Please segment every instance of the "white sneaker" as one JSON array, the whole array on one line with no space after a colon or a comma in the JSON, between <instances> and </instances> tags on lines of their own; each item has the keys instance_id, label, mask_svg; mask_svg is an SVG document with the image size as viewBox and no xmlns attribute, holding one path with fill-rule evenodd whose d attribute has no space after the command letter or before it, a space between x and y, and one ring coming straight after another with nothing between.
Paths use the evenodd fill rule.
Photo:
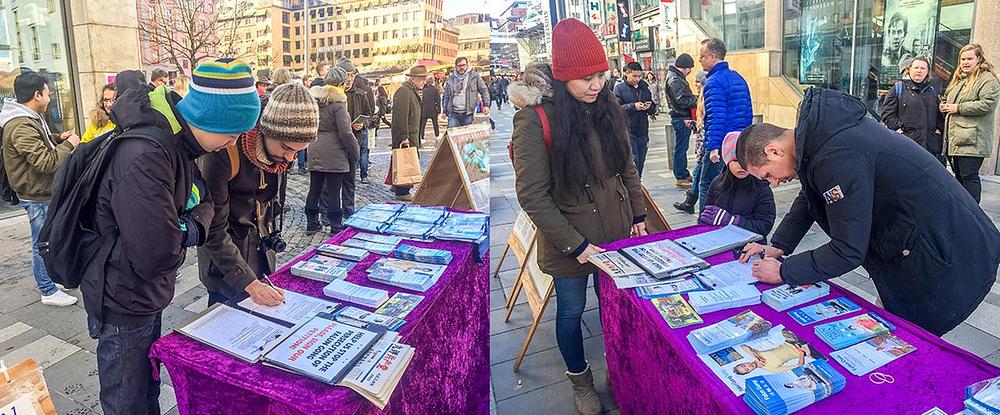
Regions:
<instances>
[{"instance_id":1,"label":"white sneaker","mask_svg":"<svg viewBox=\"0 0 1000 415\"><path fill-rule=\"evenodd\" d=\"M41 303L45 305L60 306L69 306L75 304L78 300L77 298L66 293L58 289L56 292L50 295L41 295Z\"/></svg>"}]
</instances>

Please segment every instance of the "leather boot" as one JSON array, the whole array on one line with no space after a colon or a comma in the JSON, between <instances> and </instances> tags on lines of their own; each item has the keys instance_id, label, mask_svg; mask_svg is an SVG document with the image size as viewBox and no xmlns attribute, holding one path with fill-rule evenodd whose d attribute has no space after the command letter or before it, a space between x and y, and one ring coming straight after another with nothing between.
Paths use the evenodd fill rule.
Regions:
<instances>
[{"instance_id":1,"label":"leather boot","mask_svg":"<svg viewBox=\"0 0 1000 415\"><path fill-rule=\"evenodd\" d=\"M694 214L694 207L697 202L698 197L696 193L689 192L685 192L686 196L684 202L677 202L673 203L674 207L679 210L689 214Z\"/></svg>"},{"instance_id":2,"label":"leather boot","mask_svg":"<svg viewBox=\"0 0 1000 415\"><path fill-rule=\"evenodd\" d=\"M574 397L577 412L583 415L597 415L602 413L603 409L595 388L593 378L593 374L588 363L587 369L580 373L575 373L566 372L567 377L572 381Z\"/></svg>"},{"instance_id":3,"label":"leather boot","mask_svg":"<svg viewBox=\"0 0 1000 415\"><path fill-rule=\"evenodd\" d=\"M318 213L307 213L306 215L307 223L305 231L308 234L312 234L319 231L323 229L323 227L320 222Z\"/></svg>"}]
</instances>

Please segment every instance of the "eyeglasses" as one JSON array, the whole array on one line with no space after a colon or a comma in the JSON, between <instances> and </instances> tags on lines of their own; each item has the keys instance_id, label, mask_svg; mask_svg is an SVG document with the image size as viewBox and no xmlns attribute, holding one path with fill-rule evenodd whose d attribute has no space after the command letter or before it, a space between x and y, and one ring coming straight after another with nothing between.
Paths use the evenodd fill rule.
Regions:
<instances>
[{"instance_id":1,"label":"eyeglasses","mask_svg":"<svg viewBox=\"0 0 1000 415\"><path fill-rule=\"evenodd\" d=\"M116 100L113 98L104 98L103 97L102 102L113 102Z\"/></svg>"}]
</instances>

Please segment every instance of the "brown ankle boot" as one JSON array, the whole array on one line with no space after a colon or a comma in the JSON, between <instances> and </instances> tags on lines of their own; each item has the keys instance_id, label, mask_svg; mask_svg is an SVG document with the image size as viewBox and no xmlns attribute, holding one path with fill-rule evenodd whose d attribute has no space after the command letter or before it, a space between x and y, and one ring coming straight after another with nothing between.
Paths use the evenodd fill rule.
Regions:
<instances>
[{"instance_id":1,"label":"brown ankle boot","mask_svg":"<svg viewBox=\"0 0 1000 415\"><path fill-rule=\"evenodd\" d=\"M566 371L566 374L573 384L573 390L576 408L579 413L583 415L597 415L602 413L603 409L595 388L593 378L593 374L588 363L587 367L583 372L574 374Z\"/></svg>"}]
</instances>

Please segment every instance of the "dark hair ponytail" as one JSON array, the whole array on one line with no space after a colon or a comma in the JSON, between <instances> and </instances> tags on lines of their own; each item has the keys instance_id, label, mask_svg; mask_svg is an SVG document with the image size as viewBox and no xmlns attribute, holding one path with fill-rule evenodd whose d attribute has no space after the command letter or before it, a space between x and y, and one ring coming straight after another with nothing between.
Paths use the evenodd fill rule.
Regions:
<instances>
[{"instance_id":1,"label":"dark hair ponytail","mask_svg":"<svg viewBox=\"0 0 1000 415\"><path fill-rule=\"evenodd\" d=\"M590 179L599 179L594 170L595 162L600 155L610 175L623 173L627 164L629 140L628 135L628 126L624 111L608 85L603 88L594 104L584 104L571 95L567 89L565 82L553 80L553 101L555 108L552 120L553 147L552 152L554 188L568 190L582 186ZM599 142L601 154L596 156L588 138L596 131Z\"/></svg>"}]
</instances>

